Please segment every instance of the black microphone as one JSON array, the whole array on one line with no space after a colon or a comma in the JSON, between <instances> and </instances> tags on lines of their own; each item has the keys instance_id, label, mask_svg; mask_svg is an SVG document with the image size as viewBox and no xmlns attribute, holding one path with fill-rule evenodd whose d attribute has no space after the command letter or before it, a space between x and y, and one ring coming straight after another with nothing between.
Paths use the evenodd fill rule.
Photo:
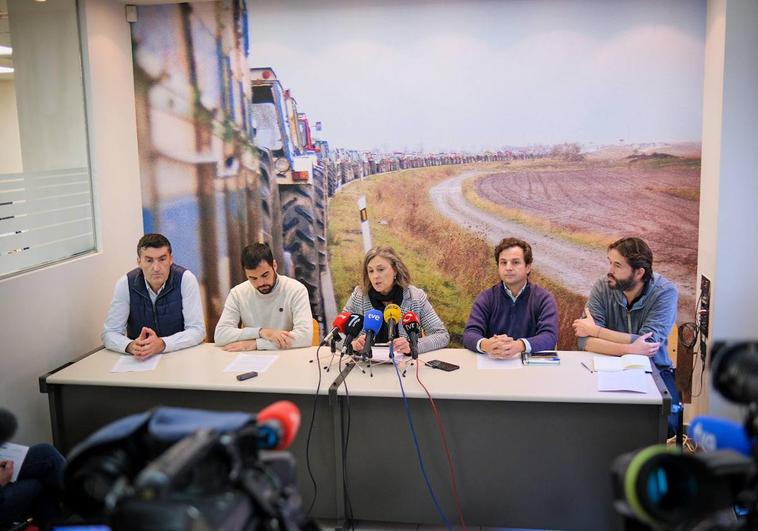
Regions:
<instances>
[{"instance_id":1,"label":"black microphone","mask_svg":"<svg viewBox=\"0 0 758 531\"><path fill-rule=\"evenodd\" d=\"M411 311L409 311L404 314L402 321L403 325L408 337L412 359L418 359L418 340L420 332L419 320L415 313Z\"/></svg>"},{"instance_id":2,"label":"black microphone","mask_svg":"<svg viewBox=\"0 0 758 531\"><path fill-rule=\"evenodd\" d=\"M362 357L372 358L372 347L376 336L379 332L382 326L383 320L383 314L379 310L371 309L364 314L364 324L363 329L366 338L363 349L361 353Z\"/></svg>"},{"instance_id":3,"label":"black microphone","mask_svg":"<svg viewBox=\"0 0 758 531\"><path fill-rule=\"evenodd\" d=\"M17 429L17 420L14 414L5 409L0 409L0 444L3 444L13 437Z\"/></svg>"},{"instance_id":4,"label":"black microphone","mask_svg":"<svg viewBox=\"0 0 758 531\"><path fill-rule=\"evenodd\" d=\"M356 314L351 314L349 319L345 327L345 339L341 351L341 355L352 355L352 346L351 344L354 339L360 335L363 327L363 316Z\"/></svg>"}]
</instances>

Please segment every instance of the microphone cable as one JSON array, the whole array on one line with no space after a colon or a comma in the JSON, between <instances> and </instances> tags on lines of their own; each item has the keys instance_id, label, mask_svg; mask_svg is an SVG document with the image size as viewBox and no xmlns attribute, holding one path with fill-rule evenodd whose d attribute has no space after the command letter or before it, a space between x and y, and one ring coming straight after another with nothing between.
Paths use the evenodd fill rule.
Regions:
<instances>
[{"instance_id":1,"label":"microphone cable","mask_svg":"<svg viewBox=\"0 0 758 531\"><path fill-rule=\"evenodd\" d=\"M443 424L434 400L427 388L420 379L420 370L419 372L420 363L416 363L416 378L419 384L424 390L430 402L434 415L438 429L445 454L447 459L450 476L453 495L460 523L464 530L467 531L459 496L457 484L457 480L449 448L447 442Z\"/></svg>"},{"instance_id":2,"label":"microphone cable","mask_svg":"<svg viewBox=\"0 0 758 531\"><path fill-rule=\"evenodd\" d=\"M306 462L308 474L313 485L314 491L313 498L307 510L307 515L310 516L312 510L315 505L317 499L318 491L317 483L311 467L310 456L310 447L311 439L316 413L321 384L322 384L322 369L321 369L319 353L321 345L318 345L316 352L316 358L318 374L318 381L313 403L313 409L308 429L306 441Z\"/></svg>"},{"instance_id":3,"label":"microphone cable","mask_svg":"<svg viewBox=\"0 0 758 531\"><path fill-rule=\"evenodd\" d=\"M348 444L349 440L351 419L350 402L349 394L347 384L347 377L343 381L345 392L346 416L346 420L345 431L341 430L342 436L342 450L343 459L342 466L342 478L345 503L345 509L347 520L350 524L350 528L354 531L354 521L352 505L349 493L347 468L348 454ZM338 363L339 372L341 375L342 369L342 360L341 356ZM345 422L342 414L340 417L341 423Z\"/></svg>"},{"instance_id":4,"label":"microphone cable","mask_svg":"<svg viewBox=\"0 0 758 531\"><path fill-rule=\"evenodd\" d=\"M394 355L393 341L389 345L390 356L397 375L402 396L402 401L407 417L410 429L415 447L419 464L424 481L429 492L436 510L448 531L452 531L452 528L440 506L429 479L425 468L418 440L413 423L411 412L402 382L402 378Z\"/></svg>"}]
</instances>

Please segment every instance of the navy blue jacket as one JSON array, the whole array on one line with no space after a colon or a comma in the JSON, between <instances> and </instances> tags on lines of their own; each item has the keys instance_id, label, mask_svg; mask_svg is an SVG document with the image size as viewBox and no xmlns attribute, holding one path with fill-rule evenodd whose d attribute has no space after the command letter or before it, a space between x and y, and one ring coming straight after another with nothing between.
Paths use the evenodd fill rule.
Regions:
<instances>
[{"instance_id":1,"label":"navy blue jacket","mask_svg":"<svg viewBox=\"0 0 758 531\"><path fill-rule=\"evenodd\" d=\"M127 337L133 340L139 337L142 327L148 327L154 330L159 337L169 336L184 330L184 322L181 286L182 278L185 268L178 265L172 264L167 281L153 305L146 287L144 275L141 269L137 268L127 273L130 301L130 312L127 322Z\"/></svg>"}]
</instances>

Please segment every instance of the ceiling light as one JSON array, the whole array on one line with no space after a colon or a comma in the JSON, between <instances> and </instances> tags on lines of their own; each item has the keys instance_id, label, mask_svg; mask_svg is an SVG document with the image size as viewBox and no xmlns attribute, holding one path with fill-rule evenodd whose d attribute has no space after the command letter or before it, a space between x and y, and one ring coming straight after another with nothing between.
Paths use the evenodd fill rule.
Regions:
<instances>
[{"instance_id":1,"label":"ceiling light","mask_svg":"<svg viewBox=\"0 0 758 531\"><path fill-rule=\"evenodd\" d=\"M7 73L13 73L15 68L11 67L0 66L0 74Z\"/></svg>"},{"instance_id":2,"label":"ceiling light","mask_svg":"<svg viewBox=\"0 0 758 531\"><path fill-rule=\"evenodd\" d=\"M0 45L0 56L8 56L12 55L12 48L8 46Z\"/></svg>"}]
</instances>

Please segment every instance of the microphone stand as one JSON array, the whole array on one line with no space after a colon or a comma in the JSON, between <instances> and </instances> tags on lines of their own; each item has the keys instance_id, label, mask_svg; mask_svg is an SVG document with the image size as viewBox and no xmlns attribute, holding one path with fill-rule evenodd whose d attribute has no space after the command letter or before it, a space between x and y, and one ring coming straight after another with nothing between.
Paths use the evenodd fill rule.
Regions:
<instances>
[{"instance_id":1,"label":"microphone stand","mask_svg":"<svg viewBox=\"0 0 758 531\"><path fill-rule=\"evenodd\" d=\"M341 338L338 332L335 332L332 337L330 341L330 349L332 354L328 365L324 367L325 372L329 372L332 364L333 364L337 349L336 344Z\"/></svg>"}]
</instances>

